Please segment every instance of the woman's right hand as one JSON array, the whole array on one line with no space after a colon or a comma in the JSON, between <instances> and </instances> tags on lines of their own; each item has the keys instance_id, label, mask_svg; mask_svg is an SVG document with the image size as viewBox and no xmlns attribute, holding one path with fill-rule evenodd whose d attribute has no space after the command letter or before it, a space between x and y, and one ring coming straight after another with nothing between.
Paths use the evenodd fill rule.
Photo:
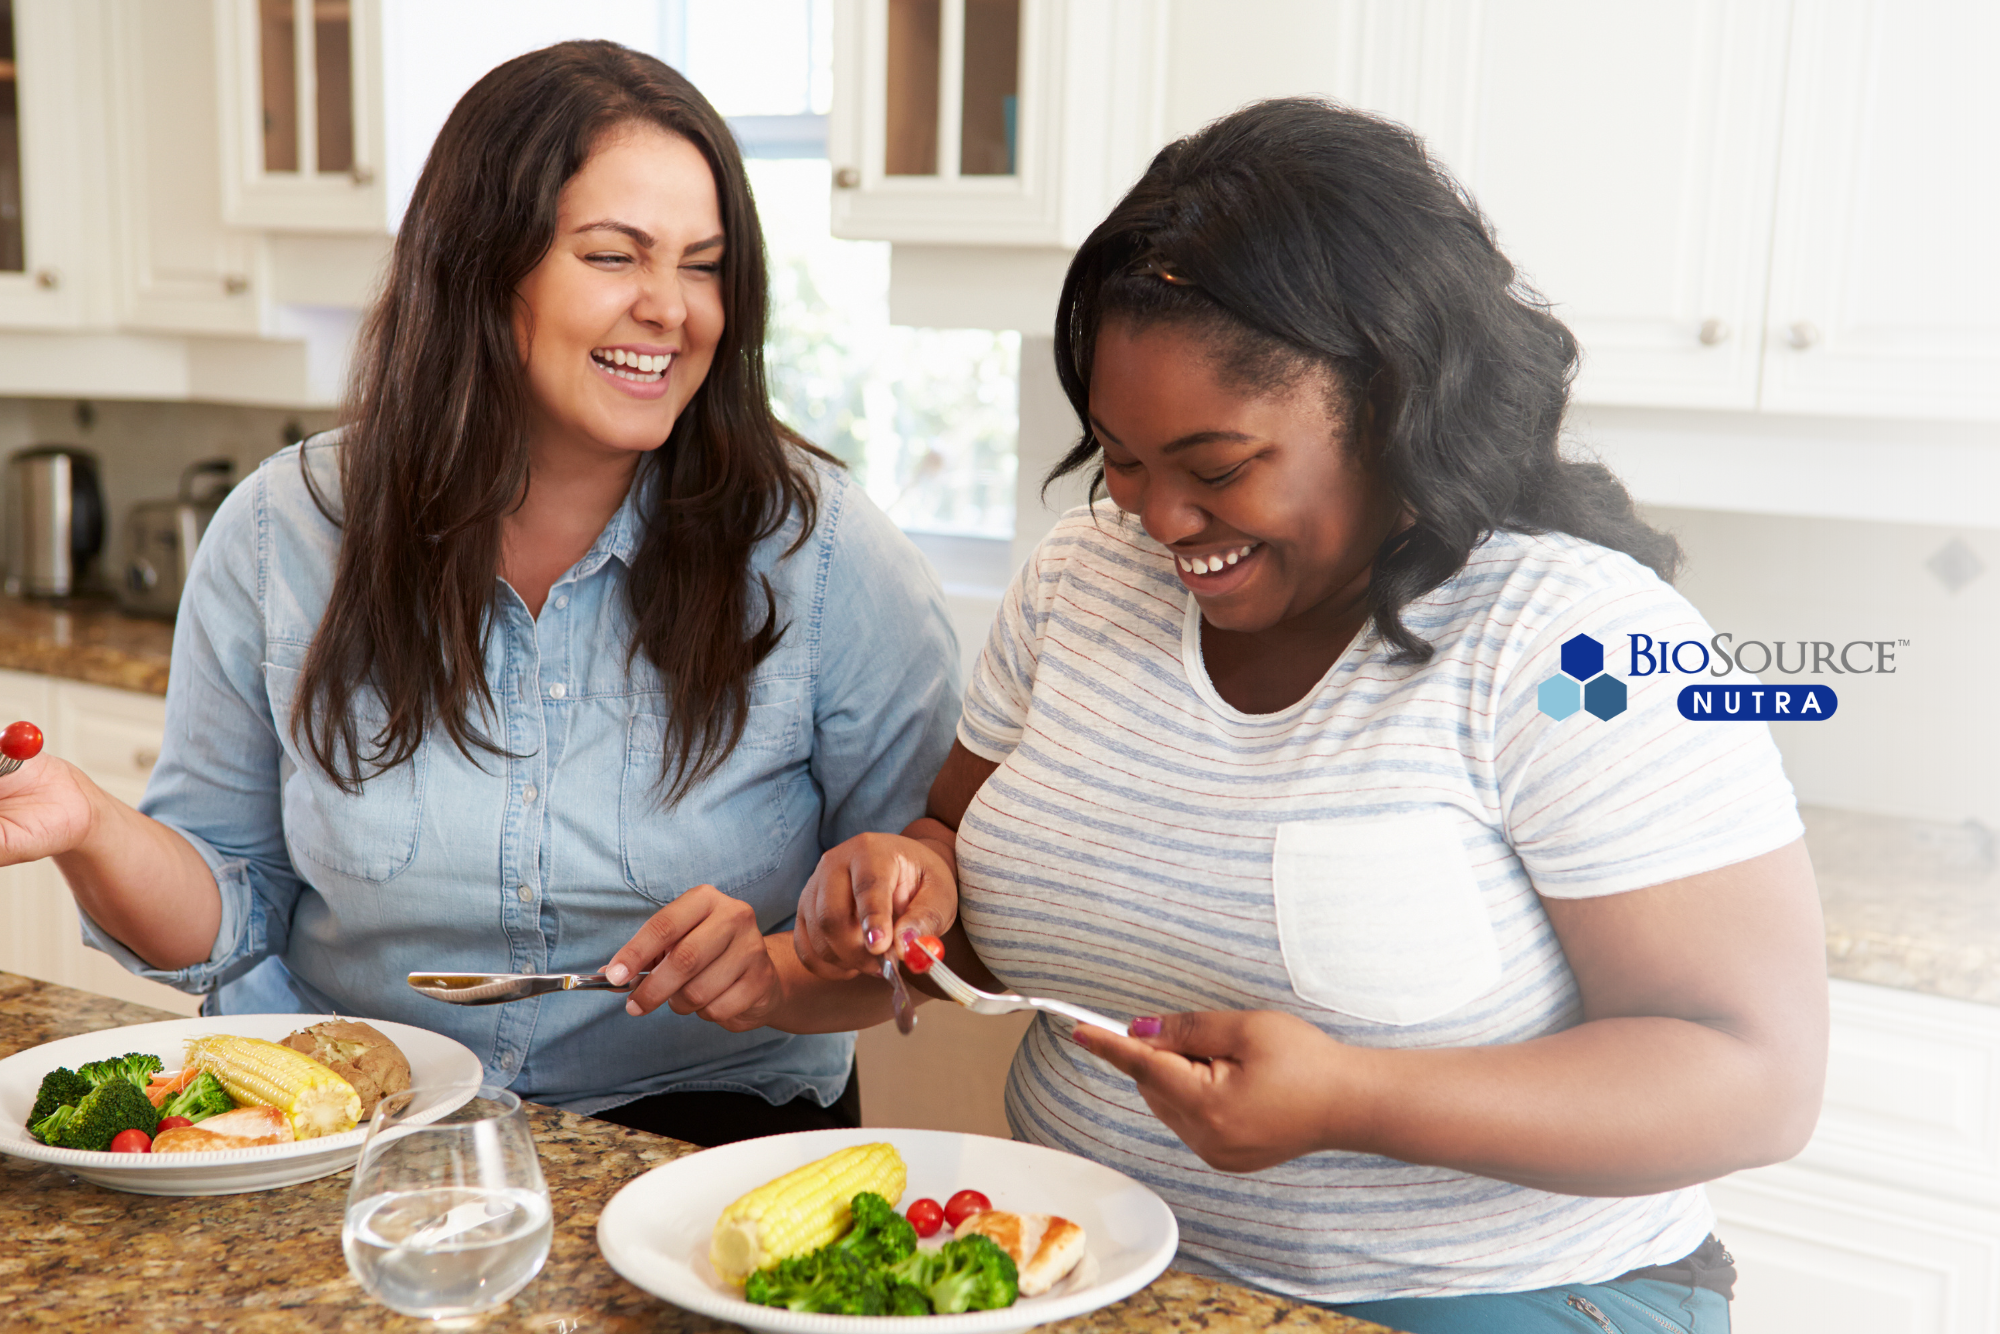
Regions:
<instances>
[{"instance_id":1,"label":"woman's right hand","mask_svg":"<svg viewBox=\"0 0 2000 1334\"><path fill-rule=\"evenodd\" d=\"M925 825L948 837L950 831L933 820L920 820L903 835L871 833L854 836L825 853L801 894L794 929L794 947L801 963L817 977L838 981L879 970L878 960L905 931L941 937L956 920L957 887L946 843L922 837Z\"/></svg>"},{"instance_id":2,"label":"woman's right hand","mask_svg":"<svg viewBox=\"0 0 2000 1334\"><path fill-rule=\"evenodd\" d=\"M26 761L14 772L0 778L0 867L67 853L82 844L92 825L90 794L77 770L64 760L44 753Z\"/></svg>"}]
</instances>

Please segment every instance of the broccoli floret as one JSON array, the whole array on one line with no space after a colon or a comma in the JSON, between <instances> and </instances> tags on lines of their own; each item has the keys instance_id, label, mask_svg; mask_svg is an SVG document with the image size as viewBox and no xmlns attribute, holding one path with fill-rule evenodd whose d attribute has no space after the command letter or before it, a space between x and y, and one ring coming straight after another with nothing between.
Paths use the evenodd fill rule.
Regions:
<instances>
[{"instance_id":1,"label":"broccoli floret","mask_svg":"<svg viewBox=\"0 0 2000 1334\"><path fill-rule=\"evenodd\" d=\"M845 1251L873 1266L887 1267L900 1261L918 1249L914 1226L883 1197L873 1192L862 1192L853 1197L851 1204L852 1225L849 1231L830 1245L834 1249Z\"/></svg>"},{"instance_id":2,"label":"broccoli floret","mask_svg":"<svg viewBox=\"0 0 2000 1334\"><path fill-rule=\"evenodd\" d=\"M235 1106L234 1101L211 1072L204 1070L178 1093L170 1096L160 1108L160 1117L181 1116L197 1123L209 1117L233 1110Z\"/></svg>"},{"instance_id":3,"label":"broccoli floret","mask_svg":"<svg viewBox=\"0 0 2000 1334\"><path fill-rule=\"evenodd\" d=\"M149 1083L151 1074L164 1068L160 1056L143 1053L129 1053L123 1056L80 1066L78 1072L93 1087L99 1087L111 1080L122 1078L143 1091Z\"/></svg>"},{"instance_id":4,"label":"broccoli floret","mask_svg":"<svg viewBox=\"0 0 2000 1334\"><path fill-rule=\"evenodd\" d=\"M888 1312L887 1280L882 1271L858 1259L852 1253L836 1250L830 1245L808 1255L790 1258L772 1268L754 1273L746 1284L745 1299L760 1305L785 1307L792 1310L855 1315L880 1315Z\"/></svg>"},{"instance_id":5,"label":"broccoli floret","mask_svg":"<svg viewBox=\"0 0 2000 1334\"><path fill-rule=\"evenodd\" d=\"M31 1122L28 1128L34 1137L51 1146L57 1146L68 1123L74 1118L77 1108L70 1104L63 1104L39 1121Z\"/></svg>"},{"instance_id":6,"label":"broccoli floret","mask_svg":"<svg viewBox=\"0 0 2000 1334\"><path fill-rule=\"evenodd\" d=\"M936 1252L914 1254L890 1269L891 1277L921 1289L937 1314L952 1314L966 1311L1004 1308L1013 1304L1018 1294L1017 1268L1007 1252L985 1236L975 1234L955 1239Z\"/></svg>"},{"instance_id":7,"label":"broccoli floret","mask_svg":"<svg viewBox=\"0 0 2000 1334\"><path fill-rule=\"evenodd\" d=\"M96 1085L75 1071L68 1068L57 1068L44 1076L27 1123L31 1127L47 1118L58 1108L66 1105L74 1108Z\"/></svg>"},{"instance_id":8,"label":"broccoli floret","mask_svg":"<svg viewBox=\"0 0 2000 1334\"><path fill-rule=\"evenodd\" d=\"M922 1289L891 1276L888 1280L887 1308L884 1313L891 1316L923 1316L933 1314L929 1299Z\"/></svg>"},{"instance_id":9,"label":"broccoli floret","mask_svg":"<svg viewBox=\"0 0 2000 1334\"><path fill-rule=\"evenodd\" d=\"M112 1078L90 1093L77 1105L73 1116L54 1127L54 1133L40 1135L45 1142L57 1147L101 1151L108 1149L113 1139L124 1130L138 1128L150 1136L156 1131L159 1115L138 1086L123 1078Z\"/></svg>"}]
</instances>

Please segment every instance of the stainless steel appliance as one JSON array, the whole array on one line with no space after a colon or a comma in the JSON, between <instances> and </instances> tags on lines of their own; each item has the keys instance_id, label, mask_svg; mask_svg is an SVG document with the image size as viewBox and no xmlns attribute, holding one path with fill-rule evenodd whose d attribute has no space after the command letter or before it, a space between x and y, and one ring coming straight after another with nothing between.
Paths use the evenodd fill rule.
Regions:
<instances>
[{"instance_id":1,"label":"stainless steel appliance","mask_svg":"<svg viewBox=\"0 0 2000 1334\"><path fill-rule=\"evenodd\" d=\"M8 461L6 495L7 569L5 589L11 595L58 598L71 596L81 588L104 538L104 505L95 458L82 451L62 446L43 446L17 452Z\"/></svg>"},{"instance_id":2,"label":"stainless steel appliance","mask_svg":"<svg viewBox=\"0 0 2000 1334\"><path fill-rule=\"evenodd\" d=\"M125 610L141 614L174 616L196 547L234 478L233 463L227 459L210 459L192 465L182 473L177 499L143 502L132 507L125 523L122 576L118 582L118 598Z\"/></svg>"}]
</instances>

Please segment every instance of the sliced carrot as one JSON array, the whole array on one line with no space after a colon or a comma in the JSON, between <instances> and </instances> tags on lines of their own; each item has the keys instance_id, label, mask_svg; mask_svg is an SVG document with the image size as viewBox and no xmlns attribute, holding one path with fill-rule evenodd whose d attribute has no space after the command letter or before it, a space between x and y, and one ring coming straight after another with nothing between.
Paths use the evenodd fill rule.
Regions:
<instances>
[{"instance_id":1,"label":"sliced carrot","mask_svg":"<svg viewBox=\"0 0 2000 1334\"><path fill-rule=\"evenodd\" d=\"M199 1072L199 1067L190 1066L178 1072L154 1075L145 1092L149 1100L156 1109L162 1106L167 1098L185 1088Z\"/></svg>"}]
</instances>

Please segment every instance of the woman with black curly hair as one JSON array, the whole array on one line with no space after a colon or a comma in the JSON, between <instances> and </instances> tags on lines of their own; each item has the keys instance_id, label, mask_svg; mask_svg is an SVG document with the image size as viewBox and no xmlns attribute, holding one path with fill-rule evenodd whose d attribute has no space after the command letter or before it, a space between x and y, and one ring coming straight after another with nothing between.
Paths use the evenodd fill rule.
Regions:
<instances>
[{"instance_id":1,"label":"woman with black curly hair","mask_svg":"<svg viewBox=\"0 0 2000 1334\"><path fill-rule=\"evenodd\" d=\"M1057 367L1084 433L1053 476L1093 467L1108 499L1066 515L1020 572L994 626L926 814L901 836L865 836L828 852L802 900L793 947L830 984L861 972L907 931L939 933L969 979L1137 1017L1125 1034L1037 1019L1016 1056L1006 1099L1015 1134L1119 1167L1168 1199L1181 1224L1181 1262L1414 1331L1726 1327L1730 1269L1699 1182L1796 1153L1817 1119L1827 1030L1821 919L1793 796L1766 728L1685 720L1670 682L1623 680L1629 635L1707 639L1699 614L1669 586L1677 544L1646 526L1611 473L1558 450L1575 341L1517 278L1476 209L1405 130L1325 103L1293 99L1250 106L1167 148L1073 260L1057 317Z\"/></svg>"}]
</instances>

